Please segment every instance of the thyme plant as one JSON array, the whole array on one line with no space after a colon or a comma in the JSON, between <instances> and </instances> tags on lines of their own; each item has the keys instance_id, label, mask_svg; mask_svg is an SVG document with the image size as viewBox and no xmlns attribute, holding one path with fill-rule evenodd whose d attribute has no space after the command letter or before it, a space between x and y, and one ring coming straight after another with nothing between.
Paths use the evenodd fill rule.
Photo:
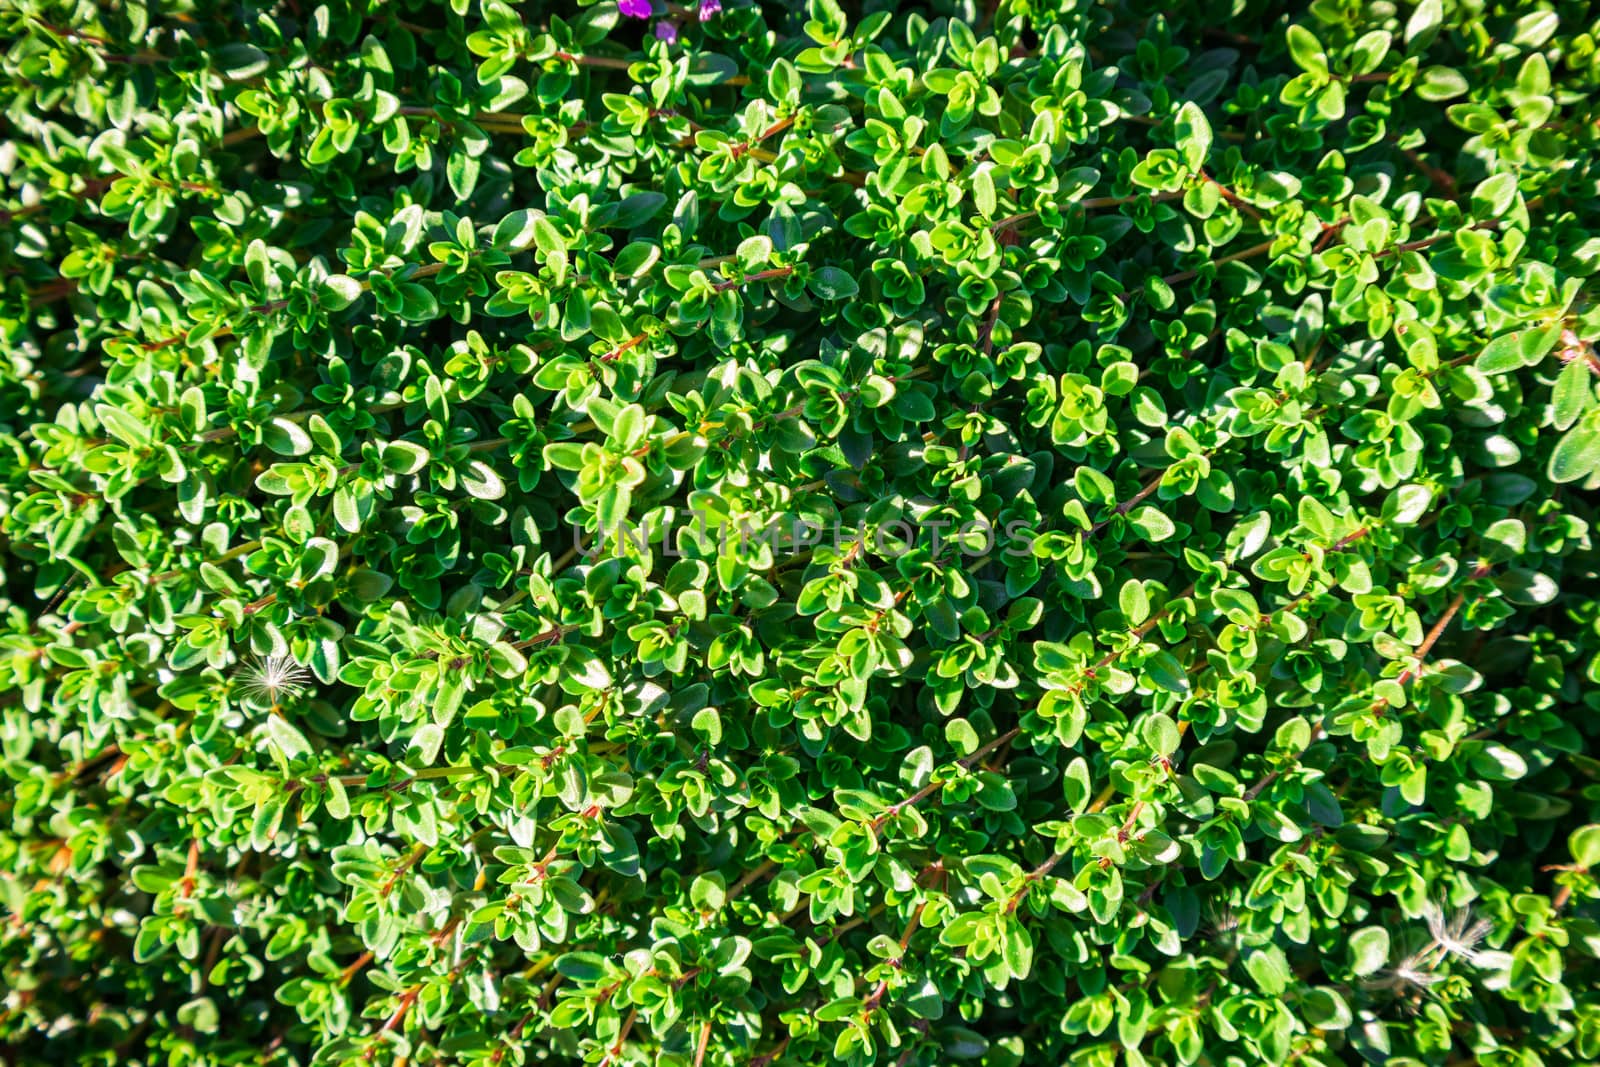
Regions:
<instances>
[{"instance_id":1,"label":"thyme plant","mask_svg":"<svg viewBox=\"0 0 1600 1067\"><path fill-rule=\"evenodd\" d=\"M0 1059L9 1065L754 1065L1563 1065L1600 1060L1600 585L1593 527L1599 483L1600 19L1577 0L1233 0L863 0L546 3L497 0L0 0Z\"/></svg>"}]
</instances>

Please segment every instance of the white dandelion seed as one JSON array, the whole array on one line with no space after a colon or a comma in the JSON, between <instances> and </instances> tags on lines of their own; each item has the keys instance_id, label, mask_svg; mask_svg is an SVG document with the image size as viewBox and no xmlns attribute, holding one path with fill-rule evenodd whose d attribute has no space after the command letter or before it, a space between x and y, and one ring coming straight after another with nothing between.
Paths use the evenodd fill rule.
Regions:
<instances>
[{"instance_id":1,"label":"white dandelion seed","mask_svg":"<svg viewBox=\"0 0 1600 1067\"><path fill-rule=\"evenodd\" d=\"M1210 938L1221 940L1233 935L1240 925L1239 915L1227 904L1218 905L1213 901L1207 908L1208 930Z\"/></svg>"},{"instance_id":2,"label":"white dandelion seed","mask_svg":"<svg viewBox=\"0 0 1600 1067\"><path fill-rule=\"evenodd\" d=\"M262 658L253 659L242 667L235 677L244 697L269 701L275 705L281 703L283 699L297 696L304 691L310 673L289 655L276 653Z\"/></svg>"},{"instance_id":3,"label":"white dandelion seed","mask_svg":"<svg viewBox=\"0 0 1600 1067\"><path fill-rule=\"evenodd\" d=\"M1386 989L1397 994L1403 994L1413 990L1424 992L1444 978L1433 971L1435 964L1431 955L1432 945L1403 959L1391 970L1380 972L1364 984L1371 989Z\"/></svg>"},{"instance_id":4,"label":"white dandelion seed","mask_svg":"<svg viewBox=\"0 0 1600 1067\"><path fill-rule=\"evenodd\" d=\"M1474 920L1471 910L1467 908L1458 909L1447 919L1442 907L1429 903L1425 918L1432 940L1431 948L1443 949L1444 955L1457 957L1471 964L1477 963L1480 956L1477 947L1492 929L1492 921L1485 919Z\"/></svg>"}]
</instances>

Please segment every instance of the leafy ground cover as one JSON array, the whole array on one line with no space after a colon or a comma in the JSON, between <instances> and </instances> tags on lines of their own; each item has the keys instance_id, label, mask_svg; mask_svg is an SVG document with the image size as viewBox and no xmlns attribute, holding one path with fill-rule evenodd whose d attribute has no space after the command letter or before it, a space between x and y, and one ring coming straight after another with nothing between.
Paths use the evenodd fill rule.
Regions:
<instances>
[{"instance_id":1,"label":"leafy ground cover","mask_svg":"<svg viewBox=\"0 0 1600 1067\"><path fill-rule=\"evenodd\" d=\"M924 1065L1583 1064L1600 1058L1595 493L1600 484L1600 321L1589 280L1600 265L1600 23L1587 3L1239 1L1221 25L1214 3L1046 0L917 4L283 0L263 5L3 0L0 298L0 1058L11 1064Z\"/></svg>"}]
</instances>

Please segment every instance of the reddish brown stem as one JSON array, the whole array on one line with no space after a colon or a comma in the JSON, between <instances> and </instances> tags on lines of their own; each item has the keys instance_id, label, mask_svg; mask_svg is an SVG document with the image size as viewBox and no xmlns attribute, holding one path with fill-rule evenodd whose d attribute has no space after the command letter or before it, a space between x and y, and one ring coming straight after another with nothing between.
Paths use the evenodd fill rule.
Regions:
<instances>
[{"instance_id":1,"label":"reddish brown stem","mask_svg":"<svg viewBox=\"0 0 1600 1067\"><path fill-rule=\"evenodd\" d=\"M776 861L767 859L740 878L729 890L726 898L731 901L743 894L747 889L776 868Z\"/></svg>"},{"instance_id":2,"label":"reddish brown stem","mask_svg":"<svg viewBox=\"0 0 1600 1067\"><path fill-rule=\"evenodd\" d=\"M765 1067L782 1056L791 1040L790 1035L785 1035L773 1049L767 1053L757 1057L751 1061L751 1067Z\"/></svg>"},{"instance_id":3,"label":"reddish brown stem","mask_svg":"<svg viewBox=\"0 0 1600 1067\"><path fill-rule=\"evenodd\" d=\"M641 333L635 335L600 357L600 362L612 362L647 339L647 334Z\"/></svg>"},{"instance_id":4,"label":"reddish brown stem","mask_svg":"<svg viewBox=\"0 0 1600 1067\"><path fill-rule=\"evenodd\" d=\"M716 283L713 288L715 293L719 293L740 287L749 283L769 280L788 276L794 273L794 266L784 266L764 270L735 279L729 279Z\"/></svg>"},{"instance_id":5,"label":"reddish brown stem","mask_svg":"<svg viewBox=\"0 0 1600 1067\"><path fill-rule=\"evenodd\" d=\"M998 320L1003 300L1004 294L1000 293L995 296L991 303L984 323L980 329L980 349L985 357L992 355L994 346L994 330Z\"/></svg>"},{"instance_id":6,"label":"reddish brown stem","mask_svg":"<svg viewBox=\"0 0 1600 1067\"><path fill-rule=\"evenodd\" d=\"M192 898L196 886L200 855L200 840L198 836L191 841L188 851L185 870L179 885L179 893L180 899L187 901Z\"/></svg>"},{"instance_id":7,"label":"reddish brown stem","mask_svg":"<svg viewBox=\"0 0 1600 1067\"><path fill-rule=\"evenodd\" d=\"M559 51L554 54L553 58L564 62L568 62L583 66L606 69L627 70L633 65L629 60L617 58L598 56L580 55Z\"/></svg>"},{"instance_id":8,"label":"reddish brown stem","mask_svg":"<svg viewBox=\"0 0 1600 1067\"><path fill-rule=\"evenodd\" d=\"M426 845L418 844L413 849L400 863L380 887L379 892L380 898L387 898L393 891L410 868L424 856L428 850Z\"/></svg>"},{"instance_id":9,"label":"reddish brown stem","mask_svg":"<svg viewBox=\"0 0 1600 1067\"><path fill-rule=\"evenodd\" d=\"M1228 263L1253 258L1269 252L1276 242L1274 238L1235 253L1215 259L1209 265L1219 267ZM1197 276L1202 268L1183 271L1162 279L1168 286L1189 280Z\"/></svg>"},{"instance_id":10,"label":"reddish brown stem","mask_svg":"<svg viewBox=\"0 0 1600 1067\"><path fill-rule=\"evenodd\" d=\"M366 967L374 958L374 954L370 950L365 952L354 961L341 973L338 983L340 987L348 985L360 971Z\"/></svg>"},{"instance_id":11,"label":"reddish brown stem","mask_svg":"<svg viewBox=\"0 0 1600 1067\"><path fill-rule=\"evenodd\" d=\"M625 1018L616 1039L600 1062L600 1067L607 1067L614 1059L620 1055L624 1044L636 1019L637 1009L631 1009Z\"/></svg>"},{"instance_id":12,"label":"reddish brown stem","mask_svg":"<svg viewBox=\"0 0 1600 1067\"><path fill-rule=\"evenodd\" d=\"M702 1025L693 1062L693 1067L702 1067L708 1046L713 1024L708 1018Z\"/></svg>"},{"instance_id":13,"label":"reddish brown stem","mask_svg":"<svg viewBox=\"0 0 1600 1067\"><path fill-rule=\"evenodd\" d=\"M1464 590L1453 599L1413 653L1414 663L1395 678L1402 688L1420 674L1425 660L1448 626L1464 605L1466 594ZM1248 801L1254 800L1286 770L1299 762L1306 752L1326 734L1326 719L1314 726L1309 742L1282 766L1271 770L1248 788L1242 796ZM1468 580L1485 576L1492 567L1487 563L1479 563L1471 573ZM1390 706L1389 698L1380 698L1372 704L1371 711L1381 714ZM1364 527L1360 533L1366 532Z\"/></svg>"},{"instance_id":14,"label":"reddish brown stem","mask_svg":"<svg viewBox=\"0 0 1600 1067\"><path fill-rule=\"evenodd\" d=\"M1118 516L1125 516L1135 507L1152 494L1159 486L1165 471L1150 479L1133 497L1118 504L1112 515ZM1112 516L1108 516L1094 525L1089 532L1089 536L1093 536L1099 533L1111 520Z\"/></svg>"},{"instance_id":15,"label":"reddish brown stem","mask_svg":"<svg viewBox=\"0 0 1600 1067\"><path fill-rule=\"evenodd\" d=\"M869 825L875 835L891 819L916 806L947 784L948 780L937 780L929 783L903 800L893 805L874 819ZM956 761L963 770L969 770L976 765L989 753L1015 739L1021 732L1020 728L1013 728L988 742L963 759Z\"/></svg>"},{"instance_id":16,"label":"reddish brown stem","mask_svg":"<svg viewBox=\"0 0 1600 1067\"><path fill-rule=\"evenodd\" d=\"M512 648L520 650L548 642L558 640L577 628L576 626L556 626L530 638L511 644Z\"/></svg>"},{"instance_id":17,"label":"reddish brown stem","mask_svg":"<svg viewBox=\"0 0 1600 1067\"><path fill-rule=\"evenodd\" d=\"M1224 198L1242 212L1258 222L1263 220L1262 214L1255 208L1243 200L1228 187L1202 170L1200 177L1206 182L1216 187Z\"/></svg>"},{"instance_id":18,"label":"reddish brown stem","mask_svg":"<svg viewBox=\"0 0 1600 1067\"><path fill-rule=\"evenodd\" d=\"M887 963L897 971L901 966L901 961L908 948L910 940L917 930L926 902L915 908L899 940L899 955ZM862 1020L867 1020L879 1006L888 987L889 979L886 975L876 986L863 1003Z\"/></svg>"}]
</instances>

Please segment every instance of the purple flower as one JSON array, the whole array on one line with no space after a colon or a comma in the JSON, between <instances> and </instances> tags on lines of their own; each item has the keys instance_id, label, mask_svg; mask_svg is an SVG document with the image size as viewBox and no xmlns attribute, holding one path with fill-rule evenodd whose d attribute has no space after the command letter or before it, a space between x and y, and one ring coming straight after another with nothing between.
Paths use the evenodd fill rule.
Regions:
<instances>
[{"instance_id":1,"label":"purple flower","mask_svg":"<svg viewBox=\"0 0 1600 1067\"><path fill-rule=\"evenodd\" d=\"M678 29L672 22L663 19L657 22L654 28L655 36L659 39L670 44L678 40Z\"/></svg>"},{"instance_id":2,"label":"purple flower","mask_svg":"<svg viewBox=\"0 0 1600 1067\"><path fill-rule=\"evenodd\" d=\"M625 16L636 18L648 18L652 12L652 5L650 0L619 0L619 12Z\"/></svg>"},{"instance_id":3,"label":"purple flower","mask_svg":"<svg viewBox=\"0 0 1600 1067\"><path fill-rule=\"evenodd\" d=\"M722 11L722 5L721 0L701 0L699 7L698 15L699 21L704 22L708 21L714 16Z\"/></svg>"}]
</instances>

